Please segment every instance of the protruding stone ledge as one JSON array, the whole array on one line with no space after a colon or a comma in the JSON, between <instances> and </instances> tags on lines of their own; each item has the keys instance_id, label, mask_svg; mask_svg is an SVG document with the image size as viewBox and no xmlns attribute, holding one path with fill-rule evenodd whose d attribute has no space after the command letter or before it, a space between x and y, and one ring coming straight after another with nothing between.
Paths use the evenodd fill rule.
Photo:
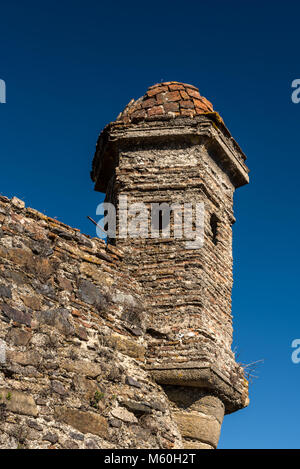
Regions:
<instances>
[{"instance_id":1,"label":"protruding stone ledge","mask_svg":"<svg viewBox=\"0 0 300 469\"><path fill-rule=\"evenodd\" d=\"M105 128L99 138L93 164L92 179L95 183L95 190L102 192L106 192L108 182L111 178L115 170L121 149L132 144L133 139L139 145L160 144L168 139L168 142L181 140L188 141L193 145L204 144L207 148L212 158L217 161L219 165L227 171L235 187L239 187L249 183L248 169L245 163L245 155L235 141L226 127L215 122L215 113L206 113L193 119L187 119L177 118L166 122L157 121L149 123L144 122L136 125L128 126L121 126L116 123L112 123Z\"/></svg>"},{"instance_id":2,"label":"protruding stone ledge","mask_svg":"<svg viewBox=\"0 0 300 469\"><path fill-rule=\"evenodd\" d=\"M228 414L248 406L249 405L248 390L248 382L244 379L243 385L238 388L237 385L233 384L214 367L206 365L192 368L178 368L148 368L156 382L162 385L173 385L189 387L203 388L211 390L221 399L225 406L225 413Z\"/></svg>"}]
</instances>

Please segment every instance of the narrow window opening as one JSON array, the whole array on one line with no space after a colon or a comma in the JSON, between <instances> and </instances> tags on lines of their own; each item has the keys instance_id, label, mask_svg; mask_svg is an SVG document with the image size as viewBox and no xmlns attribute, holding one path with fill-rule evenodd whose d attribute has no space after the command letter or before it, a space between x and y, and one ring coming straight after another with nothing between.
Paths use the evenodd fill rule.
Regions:
<instances>
[{"instance_id":1,"label":"narrow window opening","mask_svg":"<svg viewBox=\"0 0 300 469\"><path fill-rule=\"evenodd\" d=\"M161 209L159 212L159 233L161 233L163 229L163 215Z\"/></svg>"},{"instance_id":2,"label":"narrow window opening","mask_svg":"<svg viewBox=\"0 0 300 469\"><path fill-rule=\"evenodd\" d=\"M212 214L210 218L210 223L212 235L212 241L216 246L218 241L219 221L218 217L214 214Z\"/></svg>"},{"instance_id":3,"label":"narrow window opening","mask_svg":"<svg viewBox=\"0 0 300 469\"><path fill-rule=\"evenodd\" d=\"M154 229L154 230L158 231L159 235L161 235L163 231L163 230L167 229L170 225L170 219L171 215L169 207L167 203L156 203L152 205L151 218L151 224Z\"/></svg>"}]
</instances>

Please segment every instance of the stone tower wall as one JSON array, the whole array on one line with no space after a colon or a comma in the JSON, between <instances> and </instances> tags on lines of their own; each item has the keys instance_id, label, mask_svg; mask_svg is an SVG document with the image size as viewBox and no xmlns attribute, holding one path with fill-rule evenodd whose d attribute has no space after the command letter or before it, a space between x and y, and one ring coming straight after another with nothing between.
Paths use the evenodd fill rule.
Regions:
<instances>
[{"instance_id":1,"label":"stone tower wall","mask_svg":"<svg viewBox=\"0 0 300 469\"><path fill-rule=\"evenodd\" d=\"M174 239L172 216L171 236L165 239L134 239L130 237L124 239L117 239L117 245L124 251L124 258L131 272L141 285L148 304L149 323L161 333L161 338L154 338L148 349L148 364L154 367L174 367L178 364L188 366L199 365L199 361L222 364L220 370L229 380L233 371L234 362L230 348L232 337L231 312L232 264L232 239L231 226L234 220L232 208L234 187L230 180L209 155L205 145L200 143L192 145L189 141L161 145L157 144L141 147L133 150L128 147L120 150L118 166L116 170L115 185L116 189L115 200L119 193L128 197L128 205L141 201L150 208L151 203L183 204L192 200L194 204L204 202L205 218L205 233L204 246L199 249L186 249L185 239ZM210 221L213 215L218 219L216 240L214 240ZM149 233L152 227L149 219Z\"/></svg>"},{"instance_id":2,"label":"stone tower wall","mask_svg":"<svg viewBox=\"0 0 300 469\"><path fill-rule=\"evenodd\" d=\"M235 221L233 213L233 197L235 188L247 182L247 170L241 153L223 123L211 121L211 115L186 118L138 121L127 124L116 122L107 127L100 136L94 161L94 178L97 188L106 189L106 201L112 202L117 209L118 222L115 243L124 252L124 260L133 276L141 285L147 306L148 335L147 366L158 383L165 385L191 386L208 390L224 402L226 414L245 406L247 400L247 386L242 369L237 363L231 350L232 332L231 303L232 277L232 225ZM178 217L171 215L171 231L165 238L161 232L156 238L151 235L151 204L182 205L192 202L196 231L202 230L201 221L195 219L196 204L204 203L204 241L202 246L188 246L185 234L179 238L174 236L174 231L178 226ZM130 215L132 204L143 203L149 209L143 212L142 218L146 225L146 232L134 237L129 227L137 214ZM124 212L128 213L128 234L123 234ZM126 195L127 200L124 208L123 199Z\"/></svg>"}]
</instances>

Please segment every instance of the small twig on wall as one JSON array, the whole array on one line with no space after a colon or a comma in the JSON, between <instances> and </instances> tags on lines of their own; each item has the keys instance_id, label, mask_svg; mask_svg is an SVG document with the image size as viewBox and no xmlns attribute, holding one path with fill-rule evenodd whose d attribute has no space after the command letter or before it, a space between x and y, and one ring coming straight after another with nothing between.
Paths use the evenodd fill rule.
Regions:
<instances>
[{"instance_id":1,"label":"small twig on wall","mask_svg":"<svg viewBox=\"0 0 300 469\"><path fill-rule=\"evenodd\" d=\"M248 364L241 364L242 369L243 368L245 375L246 379L252 384L253 380L258 378L259 376L256 374L255 374L257 369L259 365L260 364L264 362L264 359L261 359L254 362L252 362Z\"/></svg>"}]
</instances>

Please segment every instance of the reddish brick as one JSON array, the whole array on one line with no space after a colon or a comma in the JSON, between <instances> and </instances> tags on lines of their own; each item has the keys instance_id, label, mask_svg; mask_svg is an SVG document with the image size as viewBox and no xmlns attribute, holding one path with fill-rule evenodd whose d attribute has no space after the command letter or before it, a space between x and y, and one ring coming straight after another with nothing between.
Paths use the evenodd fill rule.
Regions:
<instances>
[{"instance_id":1,"label":"reddish brick","mask_svg":"<svg viewBox=\"0 0 300 469\"><path fill-rule=\"evenodd\" d=\"M171 91L184 90L184 86L181 84L171 84L170 83L169 88Z\"/></svg>"},{"instance_id":2,"label":"reddish brick","mask_svg":"<svg viewBox=\"0 0 300 469\"><path fill-rule=\"evenodd\" d=\"M149 118L151 116L155 116L164 114L164 110L163 106L155 106L149 109L148 110L148 114Z\"/></svg>"},{"instance_id":3,"label":"reddish brick","mask_svg":"<svg viewBox=\"0 0 300 469\"><path fill-rule=\"evenodd\" d=\"M175 112L179 110L179 104L176 102L171 102L169 103L165 103L164 108L166 112Z\"/></svg>"},{"instance_id":4,"label":"reddish brick","mask_svg":"<svg viewBox=\"0 0 300 469\"><path fill-rule=\"evenodd\" d=\"M86 328L90 329L92 326L89 324L83 321L80 321L82 325Z\"/></svg>"},{"instance_id":5,"label":"reddish brick","mask_svg":"<svg viewBox=\"0 0 300 469\"><path fill-rule=\"evenodd\" d=\"M174 91L166 93L164 97L167 102L179 101L181 98L181 96L179 92L177 91Z\"/></svg>"},{"instance_id":6,"label":"reddish brick","mask_svg":"<svg viewBox=\"0 0 300 469\"><path fill-rule=\"evenodd\" d=\"M189 95L190 96L194 98L200 99L200 94L198 90L190 89L188 87L187 92Z\"/></svg>"},{"instance_id":7,"label":"reddish brick","mask_svg":"<svg viewBox=\"0 0 300 469\"><path fill-rule=\"evenodd\" d=\"M178 84L178 82L174 81L167 81L169 82L164 82L161 84L166 85Z\"/></svg>"},{"instance_id":8,"label":"reddish brick","mask_svg":"<svg viewBox=\"0 0 300 469\"><path fill-rule=\"evenodd\" d=\"M180 93L183 99L189 99L189 96L186 91L180 91Z\"/></svg>"},{"instance_id":9,"label":"reddish brick","mask_svg":"<svg viewBox=\"0 0 300 469\"><path fill-rule=\"evenodd\" d=\"M195 99L193 100L195 107L196 107L201 109L205 111L208 111L208 108L206 104L201 101L203 100Z\"/></svg>"},{"instance_id":10,"label":"reddish brick","mask_svg":"<svg viewBox=\"0 0 300 469\"><path fill-rule=\"evenodd\" d=\"M190 109L194 109L194 105L193 101L189 100L183 100L185 101L181 101L180 104L181 108Z\"/></svg>"},{"instance_id":11,"label":"reddish brick","mask_svg":"<svg viewBox=\"0 0 300 469\"><path fill-rule=\"evenodd\" d=\"M205 104L202 100L196 99L193 100L196 108L206 112L211 112L213 111L212 108L209 108L206 103Z\"/></svg>"},{"instance_id":12,"label":"reddish brick","mask_svg":"<svg viewBox=\"0 0 300 469\"><path fill-rule=\"evenodd\" d=\"M207 109L199 108L201 107L197 107L195 108L196 112L197 115L202 114L209 112Z\"/></svg>"},{"instance_id":13,"label":"reddish brick","mask_svg":"<svg viewBox=\"0 0 300 469\"><path fill-rule=\"evenodd\" d=\"M213 110L213 106L211 102L204 97L201 97L201 99L207 106L212 112Z\"/></svg>"},{"instance_id":14,"label":"reddish brick","mask_svg":"<svg viewBox=\"0 0 300 469\"><path fill-rule=\"evenodd\" d=\"M74 316L80 317L81 315L79 311L75 309L73 310L72 310L71 314Z\"/></svg>"},{"instance_id":15,"label":"reddish brick","mask_svg":"<svg viewBox=\"0 0 300 469\"><path fill-rule=\"evenodd\" d=\"M161 105L165 103L165 93L166 95L165 91L164 93L159 94L156 96L157 104Z\"/></svg>"},{"instance_id":16,"label":"reddish brick","mask_svg":"<svg viewBox=\"0 0 300 469\"><path fill-rule=\"evenodd\" d=\"M157 103L156 99L154 98L150 98L145 100L142 102L142 108L150 108L156 105Z\"/></svg>"},{"instance_id":17,"label":"reddish brick","mask_svg":"<svg viewBox=\"0 0 300 469\"><path fill-rule=\"evenodd\" d=\"M154 96L162 92L167 91L168 91L168 87L166 86L158 86L150 90L148 90L147 95L150 97Z\"/></svg>"}]
</instances>

